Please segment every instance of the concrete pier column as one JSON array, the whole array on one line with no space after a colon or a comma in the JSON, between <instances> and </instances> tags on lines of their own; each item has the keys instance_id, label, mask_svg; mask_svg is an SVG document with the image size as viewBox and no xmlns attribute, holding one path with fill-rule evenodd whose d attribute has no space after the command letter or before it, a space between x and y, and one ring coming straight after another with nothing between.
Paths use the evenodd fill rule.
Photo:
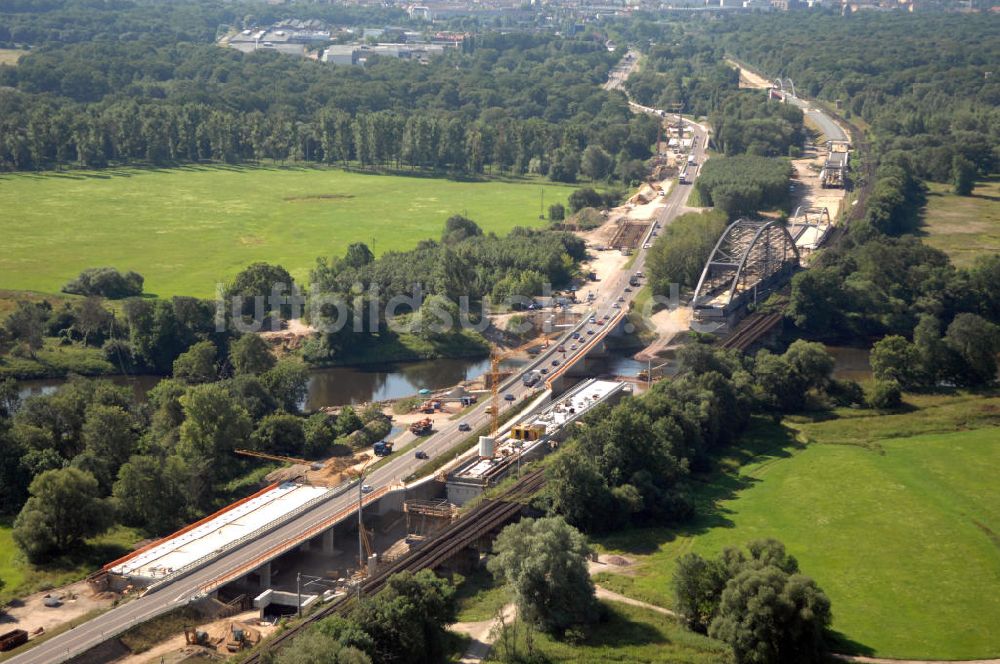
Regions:
<instances>
[{"instance_id":1,"label":"concrete pier column","mask_svg":"<svg viewBox=\"0 0 1000 664\"><path fill-rule=\"evenodd\" d=\"M333 555L336 553L334 536L334 529L332 526L322 534L322 553L328 555Z\"/></svg>"},{"instance_id":2,"label":"concrete pier column","mask_svg":"<svg viewBox=\"0 0 1000 664\"><path fill-rule=\"evenodd\" d=\"M257 572L260 578L260 588L263 590L267 590L271 588L271 564L268 562L258 569Z\"/></svg>"}]
</instances>

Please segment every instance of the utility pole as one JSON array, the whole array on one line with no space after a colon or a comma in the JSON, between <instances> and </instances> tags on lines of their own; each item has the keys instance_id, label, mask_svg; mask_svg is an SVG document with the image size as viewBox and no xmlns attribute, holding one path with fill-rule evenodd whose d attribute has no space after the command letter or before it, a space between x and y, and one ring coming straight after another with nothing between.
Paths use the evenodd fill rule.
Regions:
<instances>
[{"instance_id":1,"label":"utility pole","mask_svg":"<svg viewBox=\"0 0 1000 664\"><path fill-rule=\"evenodd\" d=\"M357 591L358 598L360 601L361 593L361 576L363 573L364 560L363 553L363 518L362 514L363 502L363 479L364 477L363 472L359 475L358 494L358 541L359 563Z\"/></svg>"},{"instance_id":2,"label":"utility pole","mask_svg":"<svg viewBox=\"0 0 1000 664\"><path fill-rule=\"evenodd\" d=\"M297 572L296 584L297 592L297 614L300 619L302 615L302 605L301 582L301 572Z\"/></svg>"}]
</instances>

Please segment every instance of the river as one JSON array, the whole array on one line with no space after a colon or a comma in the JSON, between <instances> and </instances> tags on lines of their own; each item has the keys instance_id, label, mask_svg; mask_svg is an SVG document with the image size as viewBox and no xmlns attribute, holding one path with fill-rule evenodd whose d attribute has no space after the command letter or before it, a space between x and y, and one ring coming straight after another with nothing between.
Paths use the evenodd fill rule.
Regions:
<instances>
[{"instance_id":1,"label":"river","mask_svg":"<svg viewBox=\"0 0 1000 664\"><path fill-rule=\"evenodd\" d=\"M414 395L422 389L439 390L476 377L488 371L490 363L488 358L472 359L445 359L352 367L336 367L311 371L305 408L312 410L327 406L336 406L394 399ZM161 377L149 375L129 376L108 376L114 384L131 386L138 400L144 400L147 392L158 383ZM51 393L64 383L65 379L38 379L18 382L22 399L32 395Z\"/></svg>"},{"instance_id":2,"label":"river","mask_svg":"<svg viewBox=\"0 0 1000 664\"><path fill-rule=\"evenodd\" d=\"M311 411L322 407L390 400L415 395L422 389L440 390L477 377L489 371L489 358L467 359L444 359L353 367L336 367L311 371L305 408ZM869 379L871 374L867 349L828 346L827 350L835 359L834 377L862 381ZM647 368L647 363L632 359L632 350L609 354L599 372L615 375L634 377ZM147 392L158 383L161 377L152 375L124 376L108 377L114 384L132 387L137 400L144 400ZM64 383L65 379L38 379L18 382L21 397L51 393ZM504 367L520 364L518 360L504 361ZM672 375L676 369L668 368L666 375Z\"/></svg>"}]
</instances>

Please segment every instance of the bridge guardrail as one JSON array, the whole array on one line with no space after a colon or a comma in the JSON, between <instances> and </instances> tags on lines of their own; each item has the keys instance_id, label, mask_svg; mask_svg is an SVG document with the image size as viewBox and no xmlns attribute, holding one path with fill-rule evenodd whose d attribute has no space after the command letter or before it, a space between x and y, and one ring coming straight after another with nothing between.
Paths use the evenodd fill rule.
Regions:
<instances>
[{"instance_id":1,"label":"bridge guardrail","mask_svg":"<svg viewBox=\"0 0 1000 664\"><path fill-rule=\"evenodd\" d=\"M172 582L200 568L223 553L243 544L283 525L295 517L313 508L324 501L335 499L357 485L360 480L347 484L320 495L310 500L279 518L237 539L222 546L208 554L187 564L149 585L142 595L150 594L169 582Z\"/></svg>"},{"instance_id":2,"label":"bridge guardrail","mask_svg":"<svg viewBox=\"0 0 1000 664\"><path fill-rule=\"evenodd\" d=\"M341 510L331 516L312 526L299 535L284 541L281 543L256 557L251 561L199 588L199 594L205 594L260 566L264 563L293 548L302 542L314 536L319 532L334 525L339 521L356 510L356 507L352 505ZM362 503L366 506L382 498L393 489L391 485L386 485L364 496ZM356 487L358 483L352 483L351 488ZM338 496L344 493L340 492Z\"/></svg>"}]
</instances>

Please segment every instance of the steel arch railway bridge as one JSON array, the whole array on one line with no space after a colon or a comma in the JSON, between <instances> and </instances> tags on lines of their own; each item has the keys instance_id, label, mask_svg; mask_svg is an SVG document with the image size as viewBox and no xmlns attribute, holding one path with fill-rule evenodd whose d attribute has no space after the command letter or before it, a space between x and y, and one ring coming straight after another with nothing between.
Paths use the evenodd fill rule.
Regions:
<instances>
[{"instance_id":1,"label":"steel arch railway bridge","mask_svg":"<svg viewBox=\"0 0 1000 664\"><path fill-rule=\"evenodd\" d=\"M724 325L734 322L749 304L784 282L800 265L800 256L794 240L783 223L775 220L753 220L741 218L730 225L721 236L711 253L698 282L692 301L695 319L698 323Z\"/></svg>"}]
</instances>

